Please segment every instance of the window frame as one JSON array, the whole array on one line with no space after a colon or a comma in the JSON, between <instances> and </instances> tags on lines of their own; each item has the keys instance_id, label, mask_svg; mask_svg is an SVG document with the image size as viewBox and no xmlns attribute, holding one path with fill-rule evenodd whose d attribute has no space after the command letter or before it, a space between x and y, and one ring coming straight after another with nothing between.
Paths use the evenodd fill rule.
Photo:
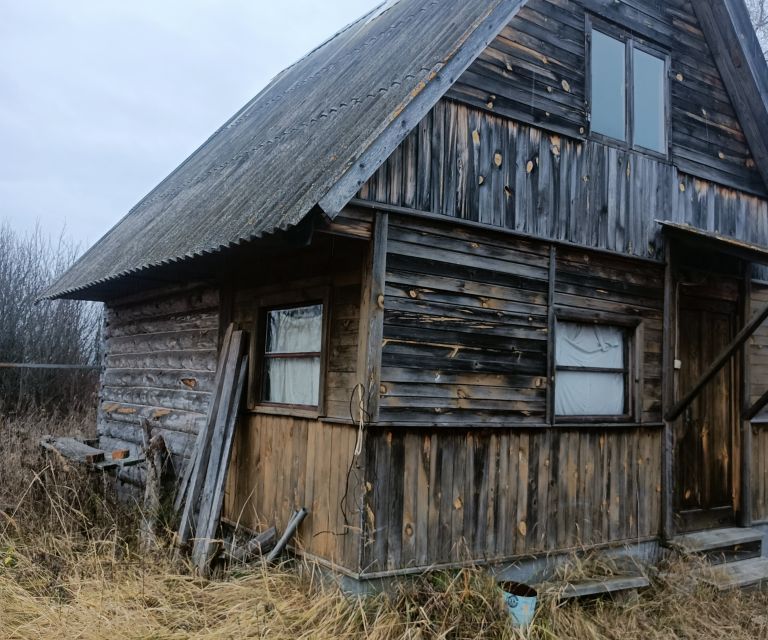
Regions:
<instances>
[{"instance_id":1,"label":"window frame","mask_svg":"<svg viewBox=\"0 0 768 640\"><path fill-rule=\"evenodd\" d=\"M257 300L257 310L252 328L255 339L251 341L249 373L248 410L252 412L315 418L323 417L325 410L325 383L327 368L331 304L330 287L317 287L310 289L290 291L261 297ZM273 311L314 305L322 305L321 349L319 353L320 361L320 369L318 385L318 405L313 405L269 402L264 400L265 368L269 357L266 353L267 314Z\"/></svg>"},{"instance_id":2,"label":"window frame","mask_svg":"<svg viewBox=\"0 0 768 640\"><path fill-rule=\"evenodd\" d=\"M670 156L671 124L671 57L669 52L614 25L587 13L585 20L585 90L585 97L587 109L589 138L604 144L622 149L646 154L660 160L669 161ZM592 115L592 30L598 31L625 44L625 140L620 140L593 130ZM662 152L636 144L635 139L634 50L636 49L664 61L664 116L663 121L664 151Z\"/></svg>"},{"instance_id":3,"label":"window frame","mask_svg":"<svg viewBox=\"0 0 768 640\"><path fill-rule=\"evenodd\" d=\"M552 424L559 426L565 424L580 425L599 424L623 426L640 422L643 377L642 372L644 335L642 320L635 317L609 313L585 311L567 308L556 308L553 334L550 340L552 367L552 378L550 389L552 396ZM624 368L620 371L624 374L625 412L618 415L583 416L557 415L555 398L557 383L558 371L578 371L595 372L599 368L558 366L556 350L556 328L558 323L571 323L587 325L597 325L615 327L623 330L625 338L624 343ZM618 372L618 370L605 368L601 372Z\"/></svg>"}]
</instances>

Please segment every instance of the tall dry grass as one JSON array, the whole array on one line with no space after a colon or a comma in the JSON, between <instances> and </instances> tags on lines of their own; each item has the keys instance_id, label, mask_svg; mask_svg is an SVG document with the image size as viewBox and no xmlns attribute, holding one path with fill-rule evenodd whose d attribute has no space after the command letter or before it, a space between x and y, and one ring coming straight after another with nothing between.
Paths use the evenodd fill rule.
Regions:
<instances>
[{"instance_id":1,"label":"tall dry grass","mask_svg":"<svg viewBox=\"0 0 768 640\"><path fill-rule=\"evenodd\" d=\"M404 583L393 592L362 599L344 596L335 586L325 583L311 567L288 562L280 566L231 567L220 580L207 581L196 578L183 563L175 563L169 550L160 550L150 555L140 553L135 539L136 513L115 501L111 486L65 462L40 455L36 442L42 434L86 431L80 419L53 415L37 418L0 420L0 503L0 639L170 639L197 638L215 640L235 638L314 639L467 639L474 638L550 640L636 639L737 640L768 638L768 596L758 592L720 594L690 580L691 573L702 568L678 561L665 568L664 578L656 577L652 588L635 597L563 605L546 596L532 628L524 631L512 629L494 581L480 568L451 573L437 573ZM563 571L571 576L596 570L611 573L608 566L593 567L580 561Z\"/></svg>"}]
</instances>

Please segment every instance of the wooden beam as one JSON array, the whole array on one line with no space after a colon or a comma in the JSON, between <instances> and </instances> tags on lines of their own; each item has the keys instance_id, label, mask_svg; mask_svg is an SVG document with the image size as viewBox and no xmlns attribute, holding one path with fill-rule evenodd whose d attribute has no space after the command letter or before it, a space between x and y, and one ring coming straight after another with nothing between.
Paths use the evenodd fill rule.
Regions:
<instances>
[{"instance_id":1,"label":"wooden beam","mask_svg":"<svg viewBox=\"0 0 768 640\"><path fill-rule=\"evenodd\" d=\"M174 512L180 515L180 522L177 537L177 545L183 545L187 543L192 530L193 524L192 520L203 481L204 465L204 454L210 446L212 435L219 410L222 394L225 387L225 370L235 326L230 324L225 334L219 354L213 390L210 399L205 423L198 433L193 453L186 466L178 490L174 505Z\"/></svg>"},{"instance_id":2,"label":"wooden beam","mask_svg":"<svg viewBox=\"0 0 768 640\"><path fill-rule=\"evenodd\" d=\"M768 404L768 391L766 391L755 403L744 412L743 416L743 420L748 422L754 419Z\"/></svg>"},{"instance_id":3,"label":"wooden beam","mask_svg":"<svg viewBox=\"0 0 768 640\"><path fill-rule=\"evenodd\" d=\"M388 214L384 212L377 212L375 221L369 261L363 292L363 298L361 312L361 336L363 347L358 364L362 382L365 388L367 421L374 422L378 419L383 333L388 227Z\"/></svg>"},{"instance_id":4,"label":"wooden beam","mask_svg":"<svg viewBox=\"0 0 768 640\"><path fill-rule=\"evenodd\" d=\"M752 523L752 428L750 419L742 417L740 424L741 433L740 444L740 464L739 468L740 490L740 524L744 527L750 527ZM741 366L741 394L739 408L743 408L749 404L751 392L751 350L747 348L742 351ZM742 291L742 319L749 318L751 311L751 288L753 268L751 263L746 263Z\"/></svg>"},{"instance_id":5,"label":"wooden beam","mask_svg":"<svg viewBox=\"0 0 768 640\"><path fill-rule=\"evenodd\" d=\"M546 422L551 425L555 420L555 400L554 396L555 358L555 330L556 320L555 297L557 262L557 249L555 245L550 245L549 264L548 297L548 342L547 365L547 381Z\"/></svg>"},{"instance_id":6,"label":"wooden beam","mask_svg":"<svg viewBox=\"0 0 768 640\"><path fill-rule=\"evenodd\" d=\"M663 361L662 372L663 379L662 402L664 414L668 411L674 401L675 377L674 363L676 348L676 327L677 305L672 259L672 251L668 241L665 250L665 265L663 328L662 338L663 348L662 357ZM673 513L674 438L673 424L665 420L662 441L662 515L661 519L662 537L665 541L671 540L675 534Z\"/></svg>"},{"instance_id":7,"label":"wooden beam","mask_svg":"<svg viewBox=\"0 0 768 640\"><path fill-rule=\"evenodd\" d=\"M47 436L42 438L40 443L43 448L57 452L67 459L82 463L93 464L104 461L105 456L105 451L92 447L71 437L64 437L54 438Z\"/></svg>"},{"instance_id":8,"label":"wooden beam","mask_svg":"<svg viewBox=\"0 0 768 640\"><path fill-rule=\"evenodd\" d=\"M677 419L698 395L707 383L713 379L752 335L768 317L768 305L747 324L724 350L710 367L699 379L693 387L665 416L665 420L671 422Z\"/></svg>"}]
</instances>

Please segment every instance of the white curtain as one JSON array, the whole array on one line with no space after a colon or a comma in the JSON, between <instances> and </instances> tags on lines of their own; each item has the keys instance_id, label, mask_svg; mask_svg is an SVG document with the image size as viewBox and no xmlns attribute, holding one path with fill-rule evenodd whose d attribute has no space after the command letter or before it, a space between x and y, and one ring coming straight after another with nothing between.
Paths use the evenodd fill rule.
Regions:
<instances>
[{"instance_id":1,"label":"white curtain","mask_svg":"<svg viewBox=\"0 0 768 640\"><path fill-rule=\"evenodd\" d=\"M555 410L557 416L621 416L625 410L625 397L624 372L557 371L555 383ZM624 333L621 328L599 325L558 322L556 326L556 362L557 366L611 369L620 369L624 367Z\"/></svg>"},{"instance_id":2,"label":"white curtain","mask_svg":"<svg viewBox=\"0 0 768 640\"><path fill-rule=\"evenodd\" d=\"M267 340L267 353L287 353L320 352L322 343L322 304L287 309L273 310L268 313Z\"/></svg>"},{"instance_id":3,"label":"white curtain","mask_svg":"<svg viewBox=\"0 0 768 640\"><path fill-rule=\"evenodd\" d=\"M316 358L269 358L266 365L267 389L267 402L313 406L319 403L320 357Z\"/></svg>"},{"instance_id":4,"label":"white curtain","mask_svg":"<svg viewBox=\"0 0 768 640\"><path fill-rule=\"evenodd\" d=\"M320 356L284 357L278 358L266 358L265 369L265 400L269 402L313 406L319 404ZM267 319L267 339L266 354L319 353L322 347L322 304L302 307L269 311Z\"/></svg>"}]
</instances>

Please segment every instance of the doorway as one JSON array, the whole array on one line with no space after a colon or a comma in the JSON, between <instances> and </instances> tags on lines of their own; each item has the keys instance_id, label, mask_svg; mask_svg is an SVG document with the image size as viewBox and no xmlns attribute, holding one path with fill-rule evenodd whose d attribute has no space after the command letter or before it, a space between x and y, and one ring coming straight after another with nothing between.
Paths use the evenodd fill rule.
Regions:
<instances>
[{"instance_id":1,"label":"doorway","mask_svg":"<svg viewBox=\"0 0 768 640\"><path fill-rule=\"evenodd\" d=\"M738 418L739 378L738 358L734 358L704 388L675 424L675 509L678 531L686 532L734 525L737 507L739 462L737 458L739 437ZM739 286L736 280L709 274L704 278L699 274L692 278L682 274L678 281L678 349L679 367L677 379L677 392L684 393L692 387L732 340L738 327L739 315Z\"/></svg>"}]
</instances>

